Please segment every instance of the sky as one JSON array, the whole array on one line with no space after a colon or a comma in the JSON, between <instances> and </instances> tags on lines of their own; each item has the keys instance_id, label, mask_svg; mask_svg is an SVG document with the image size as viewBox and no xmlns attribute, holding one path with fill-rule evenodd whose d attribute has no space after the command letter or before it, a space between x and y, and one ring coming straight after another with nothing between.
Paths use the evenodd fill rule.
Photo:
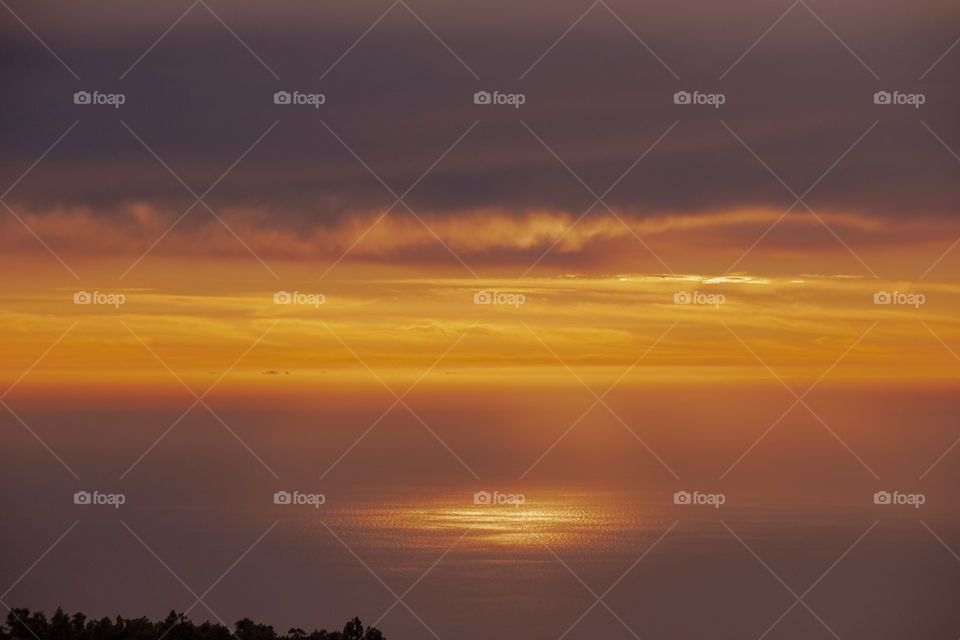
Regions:
<instances>
[{"instance_id":1,"label":"sky","mask_svg":"<svg viewBox=\"0 0 960 640\"><path fill-rule=\"evenodd\" d=\"M278 516L277 547L252 565L299 589L297 596L255 598L227 580L217 608L306 627L301 599L324 571L349 584L349 594L324 592L324 617L358 605L368 620L381 613L341 554L353 544L393 581L409 584L469 525L479 530L451 576L427 588L435 605L461 590L495 610L467 638L502 632L519 623L508 595L552 574L525 554L544 549L511 529L513 516L487 518L443 491L521 487L531 496L531 521L581 569L608 583L677 516L683 559L720 548L716 541L766 544L790 582L813 583L808 559L826 567L878 514L867 496L882 488L927 492L928 509L877 529L877 570L855 553L851 590L828 584L834 599L890 579L885 602L907 601L921 616L874 624L874 636L956 637L956 617L941 610L958 583L937 554L955 554L956 392L960 361L960 89L960 11L949 1L631 2L617 0L536 2L403 0L338 4L325 0L36 3L8 0L0 8L0 275L0 423L9 508L27 524L1 536L0 581L17 576L83 510L62 498L96 483L131 495L127 531L101 512L69 536L59 559L81 575L91 561L76 550L117 536L130 547L100 566L123 584L150 540L202 582L216 579L210 553L238 553ZM104 615L168 611L166 586L92 595L41 565L13 594L41 608L69 602ZM679 632L653 608L680 616L686 634L760 635L732 603L698 628L682 606L648 607L646 623L666 637ZM295 483L327 492L332 511L285 520L272 503L250 501ZM692 523L669 497L694 483L729 494L732 513ZM684 578L662 590L632 587L654 603L690 579L703 595L726 590L683 560L652 557L660 571ZM561 636L571 600L559 586L527 601L547 638ZM446 604L434 619L444 639L475 622ZM883 564L904 535L918 548L911 569ZM826 618L852 638L857 616L836 609ZM816 549L802 551L787 533L793 517ZM737 564L724 550L705 564L716 576ZM423 631L417 620L386 618L409 638ZM784 637L815 637L812 629L788 621ZM501 593L484 592L517 557Z\"/></svg>"},{"instance_id":2,"label":"sky","mask_svg":"<svg viewBox=\"0 0 960 640\"><path fill-rule=\"evenodd\" d=\"M488 2L454 11L440 3L368 5L322 9L323 20L305 25L301 3L238 3L151 6L96 3L53 12L25 3L5 25L5 95L1 166L7 178L0 241L6 270L29 264L24 277L7 279L3 322L19 339L2 367L11 382L75 319L90 341L116 337L116 318L149 341L166 342L170 356L213 333L234 341L222 358L193 358L187 369L221 368L274 320L297 316L271 332L280 354L250 356L261 370L312 369L296 341L330 337L319 321L363 344L383 364L424 368L474 321L493 342L456 358L485 367L506 364L549 365L549 356L510 315L471 306L472 292L496 288L524 293L527 324L542 322L560 344L587 340L598 348L566 357L630 364L617 340L645 349L674 320L697 330L708 315L672 305L674 292L700 287L726 296L726 306L712 314L776 346L765 356L802 369L811 355L788 344L794 335L835 354L879 318L890 318L873 335L894 376L949 378L952 356L939 342L954 339L957 174L956 57L950 49L955 14L949 3L817 6L734 3L720 7L558 3L521 9ZM309 307L279 308L270 304L273 293L290 289L326 296L322 313ZM734 342L703 358L685 356L671 364L752 365ZM914 291L927 293L923 309L870 305L876 291ZM123 308L72 306L72 291L125 291ZM76 105L69 97L77 91L123 94L123 105ZM876 90L924 95L922 106L873 104ZM722 106L673 104L676 91L723 94ZM323 105L276 105L276 90L323 95ZM524 95L521 105L473 104L476 90ZM420 335L411 344L386 344L407 328ZM653 361L684 348L668 339ZM102 366L128 374L132 365L115 360ZM326 343L322 360L344 360ZM899 364L913 359L915 371L905 374Z\"/></svg>"}]
</instances>

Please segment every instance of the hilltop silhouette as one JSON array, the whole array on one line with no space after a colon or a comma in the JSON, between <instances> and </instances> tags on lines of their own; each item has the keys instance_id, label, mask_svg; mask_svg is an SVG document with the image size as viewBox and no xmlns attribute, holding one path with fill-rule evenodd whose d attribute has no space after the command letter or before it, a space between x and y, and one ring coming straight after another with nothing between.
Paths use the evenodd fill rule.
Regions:
<instances>
[{"instance_id":1,"label":"hilltop silhouette","mask_svg":"<svg viewBox=\"0 0 960 640\"><path fill-rule=\"evenodd\" d=\"M122 617L90 619L83 613L67 614L59 607L50 619L42 612L31 612L25 608L14 608L7 614L5 626L0 626L0 640L289 640L386 640L381 632L373 627L364 628L358 617L348 621L341 631L316 630L309 633L299 628L292 628L285 634L278 634L272 626L258 624L247 618L237 621L233 630L221 624L206 622L194 625L184 614L171 611L165 619L154 622L145 617L126 619Z\"/></svg>"}]
</instances>

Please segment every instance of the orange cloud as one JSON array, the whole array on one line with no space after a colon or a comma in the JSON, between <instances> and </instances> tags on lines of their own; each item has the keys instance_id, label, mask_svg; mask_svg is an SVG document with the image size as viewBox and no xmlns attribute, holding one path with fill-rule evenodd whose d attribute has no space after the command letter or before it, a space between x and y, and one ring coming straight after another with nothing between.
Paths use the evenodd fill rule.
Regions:
<instances>
[{"instance_id":1,"label":"orange cloud","mask_svg":"<svg viewBox=\"0 0 960 640\"><path fill-rule=\"evenodd\" d=\"M481 264L494 254L501 261L503 252L522 257L518 262L532 262L551 246L555 256L575 256L627 240L620 252L635 252L637 238L669 253L714 251L729 255L732 250L748 248L776 222L776 232L766 236L757 251L780 249L810 253L841 248L833 232L855 246L868 248L893 246L898 250L921 248L933 258L944 237L960 231L960 223L947 231L942 220L917 219L908 224L851 213L794 211L786 215L780 210L758 209L706 212L702 214L641 216L624 211L613 214L598 207L585 216L563 211L472 210L450 215L422 213L415 217L399 206L389 213L362 210L332 226L301 225L298 229L270 223L270 212L258 209L228 209L217 214L229 230L200 205L175 226L171 226L183 212L161 211L143 203L134 203L107 215L84 208L62 208L45 211L19 211L26 225L56 251L69 255L140 255L161 238L152 251L158 255L184 258L249 257L248 249L265 260L296 261L337 258L349 252L348 259L416 261L425 259L423 249L437 250L447 260L442 245ZM4 250L37 253L45 250L12 216L0 221L0 245Z\"/></svg>"}]
</instances>

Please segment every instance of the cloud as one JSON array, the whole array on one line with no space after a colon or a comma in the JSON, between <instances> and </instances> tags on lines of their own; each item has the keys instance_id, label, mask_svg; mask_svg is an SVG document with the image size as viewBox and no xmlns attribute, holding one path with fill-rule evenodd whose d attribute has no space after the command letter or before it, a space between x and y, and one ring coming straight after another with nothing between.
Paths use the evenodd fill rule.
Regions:
<instances>
[{"instance_id":1,"label":"cloud","mask_svg":"<svg viewBox=\"0 0 960 640\"><path fill-rule=\"evenodd\" d=\"M953 41L948 3L929 1L921 9L892 2L816 7L826 22L883 81L879 81L800 4L722 79L718 79L783 11L752 3L643 6L608 4L681 78L675 78L600 4L520 80L520 76L585 9L578 3L561 2L526 10L501 2L470 7L470 20L439 2L410 4L479 77L479 81L400 4L320 81L320 77L386 8L343 6L306 11L302 4L239 2L212 6L277 76L278 80L200 5L123 78L119 77L179 15L179 7L122 8L97 1L56 13L20 7L24 18L82 77L78 82L14 20L5 25L5 55L19 65L6 71L0 166L10 185L76 119L78 125L9 195L24 208L85 207L118 224L117 212L137 202L182 211L214 183L205 200L216 210L260 207L278 226L335 227L357 211L387 207L413 184L404 201L417 210L458 219L474 210L583 212L612 185L604 204L643 217L698 215L705 211L785 208L815 183L805 199L814 209L902 220L920 216L954 217L960 189L955 158L920 123L921 118L951 147L960 149L960 133L955 120L957 55L946 56L921 84L916 80ZM123 92L128 99L120 110L73 106L72 93L81 88ZM873 91L898 88L928 94L923 110L874 106ZM327 100L321 109L279 107L271 98L278 89L324 92ZM522 109L474 106L471 95L480 89L525 93ZM675 90L723 91L723 109L675 106ZM122 119L177 175L171 174L121 123ZM679 122L641 161L637 161L674 122ZM479 123L451 148L473 122ZM880 123L855 144L873 122Z\"/></svg>"},{"instance_id":2,"label":"cloud","mask_svg":"<svg viewBox=\"0 0 960 640\"><path fill-rule=\"evenodd\" d=\"M756 252L817 253L843 251L843 246L825 226L859 249L897 248L931 252L941 245L946 228L941 221L927 217L905 224L852 213L818 213L754 209L646 216L630 212L595 211L584 217L569 211L486 209L463 211L456 217L428 211L415 217L408 212L356 211L333 225L308 228L287 223L282 216L269 217L264 209L219 211L218 220L202 208L189 213L195 219L174 225L180 213L174 210L161 211L142 203L112 211L109 217L88 208L64 208L41 212L20 210L20 218L56 252L90 261L106 254L128 257L131 261L152 248L153 255L187 259L250 258L250 252L267 261L301 262L322 259L330 261L346 255L346 260L404 264L451 260L451 252L475 265L530 264L545 254L551 262L590 270L603 269L617 259L643 251L643 244L670 255L735 256L763 238ZM9 253L38 251L39 243L12 217L0 221L0 246ZM960 225L954 224L950 234L960 234Z\"/></svg>"}]
</instances>

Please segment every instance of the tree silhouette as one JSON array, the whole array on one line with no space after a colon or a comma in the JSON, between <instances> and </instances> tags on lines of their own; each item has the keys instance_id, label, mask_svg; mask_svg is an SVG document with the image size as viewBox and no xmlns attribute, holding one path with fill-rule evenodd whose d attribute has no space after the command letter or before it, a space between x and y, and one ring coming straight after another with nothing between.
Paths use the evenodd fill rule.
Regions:
<instances>
[{"instance_id":1,"label":"tree silhouette","mask_svg":"<svg viewBox=\"0 0 960 640\"><path fill-rule=\"evenodd\" d=\"M94 621L81 612L69 615L59 607L49 620L42 611L33 612L25 608L9 609L5 624L0 626L0 640L386 640L381 632L373 627L364 627L359 618L354 618L345 624L342 631L315 630L310 634L300 628L291 628L286 635L278 635L272 626L259 624L245 617L237 622L232 630L222 624L206 622L196 625L182 613L172 611L163 619L154 622L145 617L125 619L119 616L114 620L106 617Z\"/></svg>"}]
</instances>

